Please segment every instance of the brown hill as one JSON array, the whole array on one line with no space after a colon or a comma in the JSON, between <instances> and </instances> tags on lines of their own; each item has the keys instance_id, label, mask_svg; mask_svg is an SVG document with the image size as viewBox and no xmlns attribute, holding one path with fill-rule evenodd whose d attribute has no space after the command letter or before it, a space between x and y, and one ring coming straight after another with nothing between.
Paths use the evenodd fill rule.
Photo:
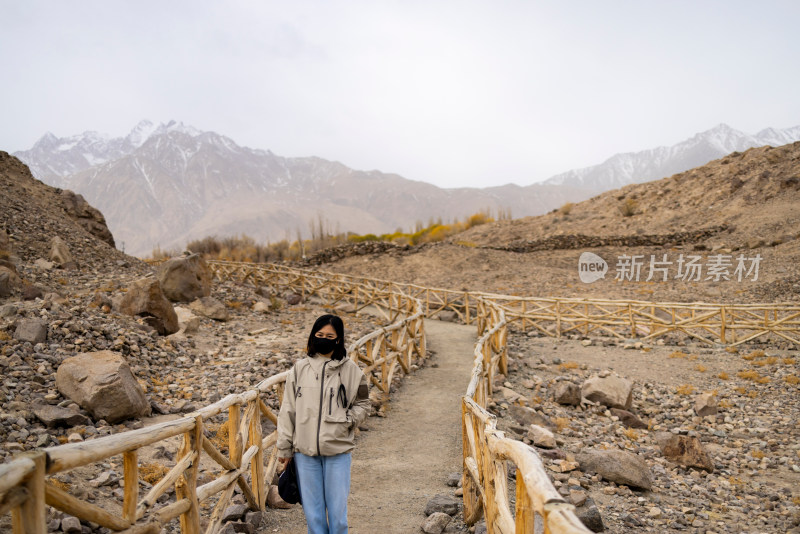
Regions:
<instances>
[{"instance_id":1,"label":"brown hill","mask_svg":"<svg viewBox=\"0 0 800 534\"><path fill-rule=\"evenodd\" d=\"M800 230L800 142L776 148L767 146L732 154L703 166L656 181L631 185L601 194L583 202L566 205L545 215L498 222L473 229L458 236L456 240L491 246L521 246L527 242L541 240L560 235L585 234L596 236L641 235L662 235L726 226L726 230L708 241L713 245L723 245L734 250L746 246L753 240L773 241L790 239Z\"/></svg>"},{"instance_id":2,"label":"brown hill","mask_svg":"<svg viewBox=\"0 0 800 534\"><path fill-rule=\"evenodd\" d=\"M410 253L351 257L337 262L329 269L382 278L447 288L478 290L533 296L612 298L684 302L694 301L756 302L797 301L800 296L800 142L776 148L765 147L732 154L704 166L657 181L623 187L543 215L481 225L451 238L449 242ZM585 284L579 277L579 258L583 252L593 252L608 262L606 278ZM627 257L639 256L640 275L637 281L626 268ZM700 265L699 276L687 276L686 264L690 259ZM665 271L653 270L649 281L651 258L657 268L666 255Z\"/></svg>"},{"instance_id":3,"label":"brown hill","mask_svg":"<svg viewBox=\"0 0 800 534\"><path fill-rule=\"evenodd\" d=\"M16 158L0 150L0 188L4 192L0 197L0 229L4 229L9 239L12 259L24 263L32 263L38 259L49 259L52 239L57 236L65 242L78 268L111 272L122 265L139 264L139 260L127 256L114 247L114 240L102 214L73 192L47 186L32 176L28 167Z\"/></svg>"}]
</instances>

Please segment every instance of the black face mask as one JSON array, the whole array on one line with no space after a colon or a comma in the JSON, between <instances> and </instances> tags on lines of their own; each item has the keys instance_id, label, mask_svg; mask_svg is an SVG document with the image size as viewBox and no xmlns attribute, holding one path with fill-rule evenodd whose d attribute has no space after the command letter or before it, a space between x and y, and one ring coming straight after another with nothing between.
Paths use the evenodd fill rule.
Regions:
<instances>
[{"instance_id":1,"label":"black face mask","mask_svg":"<svg viewBox=\"0 0 800 534\"><path fill-rule=\"evenodd\" d=\"M333 352L335 348L337 343L337 339L330 339L318 337L313 337L312 348L316 354L327 354Z\"/></svg>"}]
</instances>

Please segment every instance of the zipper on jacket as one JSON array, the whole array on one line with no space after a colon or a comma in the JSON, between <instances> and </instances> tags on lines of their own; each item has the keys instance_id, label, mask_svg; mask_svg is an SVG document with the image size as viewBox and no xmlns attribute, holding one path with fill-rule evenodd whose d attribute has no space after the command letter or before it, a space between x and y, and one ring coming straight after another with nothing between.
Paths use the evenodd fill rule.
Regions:
<instances>
[{"instance_id":1,"label":"zipper on jacket","mask_svg":"<svg viewBox=\"0 0 800 534\"><path fill-rule=\"evenodd\" d=\"M319 438L320 434L321 426L322 413L324 397L324 387L323 387L325 376L325 368L330 361L326 361L323 365L321 373L320 394L319 406L318 415L318 424L316 440L317 444L317 455L321 456Z\"/></svg>"},{"instance_id":2,"label":"zipper on jacket","mask_svg":"<svg viewBox=\"0 0 800 534\"><path fill-rule=\"evenodd\" d=\"M329 401L329 415L331 415L332 411L333 393L333 389L331 386L330 390Z\"/></svg>"}]
</instances>

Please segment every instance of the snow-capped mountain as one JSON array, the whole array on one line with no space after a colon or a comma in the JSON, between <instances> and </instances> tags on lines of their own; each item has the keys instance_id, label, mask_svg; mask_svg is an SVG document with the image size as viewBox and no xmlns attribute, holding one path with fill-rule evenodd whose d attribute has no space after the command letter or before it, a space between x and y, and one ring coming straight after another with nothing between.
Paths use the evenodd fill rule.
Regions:
<instances>
[{"instance_id":1,"label":"snow-capped mountain","mask_svg":"<svg viewBox=\"0 0 800 534\"><path fill-rule=\"evenodd\" d=\"M543 214L568 202L579 202L597 193L631 183L656 179L699 166L728 153L766 144L781 145L800 139L800 127L783 130L767 129L751 136L722 125L673 146L614 156L603 164L558 175L544 182L523 187L512 184L481 189L469 188L442 189L436 186L377 171L355 171L342 164L314 157L284 158L267 151L238 146L232 139L214 132L204 132L176 121L158 125L143 120L124 137L113 138L93 132L62 138L46 133L31 149L14 154L30 166L33 175L49 185L75 190L102 211L118 244L132 254L145 255L157 246L170 249L184 246L190 240L212 235L224 236L245 233L259 241L295 238L298 231L308 235L309 222L321 216L336 230L363 233L380 233L409 228L433 218L461 218L485 209L510 209L514 217Z\"/></svg>"},{"instance_id":2,"label":"snow-capped mountain","mask_svg":"<svg viewBox=\"0 0 800 534\"><path fill-rule=\"evenodd\" d=\"M641 183L665 177L697 167L735 151L742 151L755 147L768 145L779 146L800 140L800 126L780 130L768 128L752 135L736 130L725 124L721 124L714 128L696 135L685 141L669 147L660 147L639 152L625 153L615 155L599 165L573 170L552 177L542 183L553 185L568 185L589 189L600 192L618 188L631 183Z\"/></svg>"},{"instance_id":3,"label":"snow-capped mountain","mask_svg":"<svg viewBox=\"0 0 800 534\"><path fill-rule=\"evenodd\" d=\"M390 232L438 217L447 220L487 209L510 209L515 216L541 214L568 201L587 199L589 194L568 187L538 185L527 187L508 185L483 189L467 188L445 189L377 171L355 171L340 163L314 157L284 158L267 151L241 147L228 137L212 132L203 132L174 121L157 126L145 120L124 137L114 139L92 132L60 139L48 133L30 150L16 153L44 183L77 191L103 212L118 245L133 254L148 254L154 247L171 248L184 246L190 240L212 235L224 236L245 233L260 241L295 238L298 230L308 236L309 223L322 215L333 229L363 233Z\"/></svg>"},{"instance_id":4,"label":"snow-capped mountain","mask_svg":"<svg viewBox=\"0 0 800 534\"><path fill-rule=\"evenodd\" d=\"M93 166L98 165L121 158L144 144L151 136L173 131L183 132L191 136L201 135L199 130L175 121L164 124L156 125L150 121L143 120L133 128L126 137L115 138L93 131L89 131L60 139L48 131L30 150L17 152L14 154L29 165L33 175L46 183L59 187L64 186L64 178Z\"/></svg>"}]
</instances>

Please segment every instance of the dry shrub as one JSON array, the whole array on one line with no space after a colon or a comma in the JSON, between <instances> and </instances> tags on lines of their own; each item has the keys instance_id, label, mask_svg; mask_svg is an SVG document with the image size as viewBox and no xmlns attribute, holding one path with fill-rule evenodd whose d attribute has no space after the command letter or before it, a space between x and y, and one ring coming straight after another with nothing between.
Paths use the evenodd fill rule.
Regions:
<instances>
[{"instance_id":1,"label":"dry shrub","mask_svg":"<svg viewBox=\"0 0 800 534\"><path fill-rule=\"evenodd\" d=\"M718 402L718 408L725 409L731 408L733 407L733 403L726 399L723 399Z\"/></svg>"},{"instance_id":2,"label":"dry shrub","mask_svg":"<svg viewBox=\"0 0 800 534\"><path fill-rule=\"evenodd\" d=\"M792 365L796 364L796 360L793 358L785 358L782 360L785 365Z\"/></svg>"},{"instance_id":3,"label":"dry shrub","mask_svg":"<svg viewBox=\"0 0 800 534\"><path fill-rule=\"evenodd\" d=\"M12 338L11 337L5 330L0 330L0 341L8 341Z\"/></svg>"},{"instance_id":4,"label":"dry shrub","mask_svg":"<svg viewBox=\"0 0 800 534\"><path fill-rule=\"evenodd\" d=\"M765 353L764 351L759 349L754 351L749 354L742 356L745 360L751 361L760 358L765 357Z\"/></svg>"},{"instance_id":5,"label":"dry shrub","mask_svg":"<svg viewBox=\"0 0 800 534\"><path fill-rule=\"evenodd\" d=\"M744 395L747 393L747 389L743 387L740 386L733 389L738 393L742 395Z\"/></svg>"},{"instance_id":6,"label":"dry shrub","mask_svg":"<svg viewBox=\"0 0 800 534\"><path fill-rule=\"evenodd\" d=\"M684 384L679 386L676 388L676 393L682 395L688 395L692 394L695 390L695 389L692 385L688 384Z\"/></svg>"},{"instance_id":7,"label":"dry shrub","mask_svg":"<svg viewBox=\"0 0 800 534\"><path fill-rule=\"evenodd\" d=\"M621 202L618 208L620 212L624 217L628 217L632 216L636 214L638 208L638 204L636 200L632 198L627 198Z\"/></svg>"},{"instance_id":8,"label":"dry shrub","mask_svg":"<svg viewBox=\"0 0 800 534\"><path fill-rule=\"evenodd\" d=\"M580 365L576 362L562 362L562 363L558 365L561 370L567 370L578 369Z\"/></svg>"},{"instance_id":9,"label":"dry shrub","mask_svg":"<svg viewBox=\"0 0 800 534\"><path fill-rule=\"evenodd\" d=\"M562 431L570 426L570 421L568 418L564 417L556 417L554 420L558 432Z\"/></svg>"},{"instance_id":10,"label":"dry shrub","mask_svg":"<svg viewBox=\"0 0 800 534\"><path fill-rule=\"evenodd\" d=\"M678 359L682 359L687 357L687 354L683 352L679 351L676 351L671 353L668 357L671 358Z\"/></svg>"},{"instance_id":11,"label":"dry shrub","mask_svg":"<svg viewBox=\"0 0 800 534\"><path fill-rule=\"evenodd\" d=\"M152 485L156 484L160 480L170 471L169 467L159 463L142 463L139 468L139 475L141 479Z\"/></svg>"},{"instance_id":12,"label":"dry shrub","mask_svg":"<svg viewBox=\"0 0 800 534\"><path fill-rule=\"evenodd\" d=\"M624 436L633 441L638 441L639 437L639 434L632 428L626 428L624 432L623 433Z\"/></svg>"},{"instance_id":13,"label":"dry shrub","mask_svg":"<svg viewBox=\"0 0 800 534\"><path fill-rule=\"evenodd\" d=\"M559 208L559 212L564 216L568 216L571 212L573 207L574 207L574 203L570 202L568 202L564 204Z\"/></svg>"},{"instance_id":14,"label":"dry shrub","mask_svg":"<svg viewBox=\"0 0 800 534\"><path fill-rule=\"evenodd\" d=\"M688 357L689 360L694 361L698 359L698 355L694 354L690 354Z\"/></svg>"},{"instance_id":15,"label":"dry shrub","mask_svg":"<svg viewBox=\"0 0 800 534\"><path fill-rule=\"evenodd\" d=\"M226 306L233 309L238 309L242 307L243 303L240 301L232 300L230 300L226 302Z\"/></svg>"},{"instance_id":16,"label":"dry shrub","mask_svg":"<svg viewBox=\"0 0 800 534\"><path fill-rule=\"evenodd\" d=\"M794 375L789 375L784 378L785 382L786 382L791 385L796 385L800 382L800 378Z\"/></svg>"},{"instance_id":17,"label":"dry shrub","mask_svg":"<svg viewBox=\"0 0 800 534\"><path fill-rule=\"evenodd\" d=\"M696 371L703 373L707 371L707 367L701 364L698 364L695 368Z\"/></svg>"},{"instance_id":18,"label":"dry shrub","mask_svg":"<svg viewBox=\"0 0 800 534\"><path fill-rule=\"evenodd\" d=\"M219 426L216 430L214 436L209 440L221 451L227 448L228 444L229 422L227 421Z\"/></svg>"},{"instance_id":19,"label":"dry shrub","mask_svg":"<svg viewBox=\"0 0 800 534\"><path fill-rule=\"evenodd\" d=\"M69 492L71 488L71 484L60 479L53 477L46 481L53 486L57 487L57 488L63 490L61 491Z\"/></svg>"},{"instance_id":20,"label":"dry shrub","mask_svg":"<svg viewBox=\"0 0 800 534\"><path fill-rule=\"evenodd\" d=\"M725 349L728 353L734 354L739 352L739 350L738 348L734 346L730 346Z\"/></svg>"},{"instance_id":21,"label":"dry shrub","mask_svg":"<svg viewBox=\"0 0 800 534\"><path fill-rule=\"evenodd\" d=\"M756 381L760 376L758 372L754 370L747 370L745 371L741 371L737 373L737 376L742 379Z\"/></svg>"},{"instance_id":22,"label":"dry shrub","mask_svg":"<svg viewBox=\"0 0 800 534\"><path fill-rule=\"evenodd\" d=\"M766 455L763 451L759 450L754 450L750 452L751 456L757 459L761 459L765 457Z\"/></svg>"},{"instance_id":23,"label":"dry shrub","mask_svg":"<svg viewBox=\"0 0 800 534\"><path fill-rule=\"evenodd\" d=\"M718 376L719 379L723 380L727 380L731 377L725 372L721 372Z\"/></svg>"},{"instance_id":24,"label":"dry shrub","mask_svg":"<svg viewBox=\"0 0 800 534\"><path fill-rule=\"evenodd\" d=\"M736 486L740 486L744 485L744 481L741 479L733 476L729 476L728 480L730 484Z\"/></svg>"}]
</instances>

